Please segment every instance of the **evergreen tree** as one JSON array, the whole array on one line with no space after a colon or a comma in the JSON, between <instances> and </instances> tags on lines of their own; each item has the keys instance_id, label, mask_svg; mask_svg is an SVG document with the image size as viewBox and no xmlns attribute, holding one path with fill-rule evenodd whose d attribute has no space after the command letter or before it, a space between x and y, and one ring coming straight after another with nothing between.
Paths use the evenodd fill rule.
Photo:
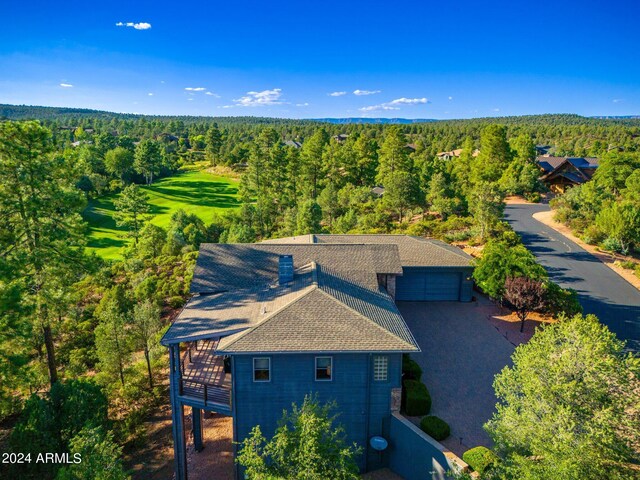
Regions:
<instances>
[{"instance_id":1,"label":"evergreen tree","mask_svg":"<svg viewBox=\"0 0 640 480\"><path fill-rule=\"evenodd\" d=\"M220 163L220 154L221 148L223 144L223 135L218 126L215 122L207 131L205 138L206 146L205 151L208 159L211 165L215 166Z\"/></svg>"},{"instance_id":2,"label":"evergreen tree","mask_svg":"<svg viewBox=\"0 0 640 480\"><path fill-rule=\"evenodd\" d=\"M135 148L133 167L137 172L145 177L147 186L153 183L154 176L159 174L162 163L162 154L158 144L154 141L146 139L140 142Z\"/></svg>"},{"instance_id":3,"label":"evergreen tree","mask_svg":"<svg viewBox=\"0 0 640 480\"><path fill-rule=\"evenodd\" d=\"M482 133L480 151L478 155L472 162L472 173L471 178L473 183L484 182L482 181L494 182L499 180L503 172L511 162L512 156L510 147L506 137L507 131L505 125L490 124L485 127Z\"/></svg>"},{"instance_id":4,"label":"evergreen tree","mask_svg":"<svg viewBox=\"0 0 640 480\"><path fill-rule=\"evenodd\" d=\"M73 186L76 180L73 169L67 166L63 157L54 155L50 131L35 122L0 122L0 237L2 241L0 256L3 267L20 273L26 287L21 294L22 305L29 313L34 334L45 347L49 377L52 386L57 380L57 371L54 335L48 298L51 291L62 288L69 288L75 277L86 264L83 258L83 246L86 240L82 234L83 224L79 213L84 207L82 193Z\"/></svg>"},{"instance_id":5,"label":"evergreen tree","mask_svg":"<svg viewBox=\"0 0 640 480\"><path fill-rule=\"evenodd\" d=\"M134 243L137 247L140 232L146 221L146 214L149 210L148 199L148 195L135 184L131 184L124 189L119 197L114 202L116 210L115 218L118 226L124 226L130 230L130 234L134 239Z\"/></svg>"}]
</instances>

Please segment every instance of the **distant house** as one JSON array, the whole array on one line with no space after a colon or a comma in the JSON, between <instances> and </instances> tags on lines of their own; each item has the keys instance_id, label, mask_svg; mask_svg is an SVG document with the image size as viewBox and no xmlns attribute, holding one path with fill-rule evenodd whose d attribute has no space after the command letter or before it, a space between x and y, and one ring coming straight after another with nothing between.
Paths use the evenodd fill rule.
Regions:
<instances>
[{"instance_id":1,"label":"distant house","mask_svg":"<svg viewBox=\"0 0 640 480\"><path fill-rule=\"evenodd\" d=\"M170 352L170 381L176 480L186 480L187 449L186 444L185 407L191 408L194 449L199 452L203 447L202 410L233 417L233 442L241 442L257 424L267 438L272 436L284 410L301 403L306 394L315 393L321 402L335 401L349 443L355 442L364 449L358 460L362 472L389 466L389 458L370 447L371 437L385 436L393 446L395 430L388 428L400 409L402 354L421 351L396 305L397 300L420 301L436 300L471 301L471 257L460 250L439 241L402 235L303 235L256 244L202 244L191 285L192 297L160 341ZM235 478L245 478L239 468Z\"/></svg>"},{"instance_id":2,"label":"distant house","mask_svg":"<svg viewBox=\"0 0 640 480\"><path fill-rule=\"evenodd\" d=\"M288 140L284 142L285 144L286 145L294 148L299 149L302 147L302 144L299 142L292 140Z\"/></svg>"},{"instance_id":3,"label":"distant house","mask_svg":"<svg viewBox=\"0 0 640 480\"><path fill-rule=\"evenodd\" d=\"M565 191L568 187L579 185L591 179L599 164L599 159L592 157L566 157L538 156L537 161L541 171L541 179L548 187L552 192L561 193Z\"/></svg>"},{"instance_id":4,"label":"distant house","mask_svg":"<svg viewBox=\"0 0 640 480\"><path fill-rule=\"evenodd\" d=\"M349 135L350 134L339 134L334 136L333 135L333 139L339 143L343 143L344 142L348 139Z\"/></svg>"},{"instance_id":5,"label":"distant house","mask_svg":"<svg viewBox=\"0 0 640 480\"><path fill-rule=\"evenodd\" d=\"M436 155L438 159L443 160L451 160L455 158L459 158L463 150L464 149L455 149L451 151L438 152ZM475 149L472 153L472 157L477 157L479 153L479 149Z\"/></svg>"},{"instance_id":6,"label":"distant house","mask_svg":"<svg viewBox=\"0 0 640 480\"><path fill-rule=\"evenodd\" d=\"M413 143L411 143L406 145L406 149L411 153L415 152L417 149L417 145Z\"/></svg>"},{"instance_id":7,"label":"distant house","mask_svg":"<svg viewBox=\"0 0 640 480\"><path fill-rule=\"evenodd\" d=\"M535 147L537 156L541 156L550 155L550 153L553 147L552 147L548 145L536 145Z\"/></svg>"},{"instance_id":8,"label":"distant house","mask_svg":"<svg viewBox=\"0 0 640 480\"><path fill-rule=\"evenodd\" d=\"M385 189L384 187L380 186L376 186L371 189L371 193L372 193L377 197L381 197L384 195Z\"/></svg>"}]
</instances>

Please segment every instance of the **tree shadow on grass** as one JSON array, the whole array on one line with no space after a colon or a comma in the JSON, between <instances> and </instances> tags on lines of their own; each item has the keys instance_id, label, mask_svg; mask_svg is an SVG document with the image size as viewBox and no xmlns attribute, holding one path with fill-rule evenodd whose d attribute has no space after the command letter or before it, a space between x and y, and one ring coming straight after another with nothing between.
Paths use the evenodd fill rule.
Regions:
<instances>
[{"instance_id":1,"label":"tree shadow on grass","mask_svg":"<svg viewBox=\"0 0 640 480\"><path fill-rule=\"evenodd\" d=\"M172 199L193 205L220 208L234 208L240 206L240 201L235 196L237 193L237 188L229 186L220 182L208 182L197 181L193 182L174 182L169 186L166 187L157 185L149 187L149 190L168 199Z\"/></svg>"}]
</instances>

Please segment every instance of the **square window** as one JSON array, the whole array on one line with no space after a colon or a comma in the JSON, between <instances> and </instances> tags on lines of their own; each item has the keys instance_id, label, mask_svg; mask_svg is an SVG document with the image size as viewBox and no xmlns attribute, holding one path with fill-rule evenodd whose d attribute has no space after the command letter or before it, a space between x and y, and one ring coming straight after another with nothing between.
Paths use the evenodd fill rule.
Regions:
<instances>
[{"instance_id":1,"label":"square window","mask_svg":"<svg viewBox=\"0 0 640 480\"><path fill-rule=\"evenodd\" d=\"M253 358L253 378L254 382L270 382L270 358L264 357L260 358Z\"/></svg>"},{"instance_id":2,"label":"square window","mask_svg":"<svg viewBox=\"0 0 640 480\"><path fill-rule=\"evenodd\" d=\"M316 357L315 362L315 377L316 381L328 381L332 380L332 357Z\"/></svg>"},{"instance_id":3,"label":"square window","mask_svg":"<svg viewBox=\"0 0 640 480\"><path fill-rule=\"evenodd\" d=\"M388 357L384 356L375 356L373 362L373 377L374 381L388 381Z\"/></svg>"}]
</instances>

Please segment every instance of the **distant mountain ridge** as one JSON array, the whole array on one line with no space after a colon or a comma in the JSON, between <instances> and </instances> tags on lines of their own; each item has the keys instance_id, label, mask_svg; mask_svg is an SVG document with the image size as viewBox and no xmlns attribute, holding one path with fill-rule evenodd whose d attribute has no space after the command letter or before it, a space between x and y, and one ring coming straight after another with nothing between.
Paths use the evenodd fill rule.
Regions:
<instances>
[{"instance_id":1,"label":"distant mountain ridge","mask_svg":"<svg viewBox=\"0 0 640 480\"><path fill-rule=\"evenodd\" d=\"M258 124L322 123L339 124L411 124L445 122L456 123L463 123L468 122L513 124L523 122L563 123L568 124L586 124L603 122L622 123L629 125L640 126L640 115L612 116L593 116L587 117L574 114L553 114L489 117L482 117L466 119L425 119L348 117L344 118L331 117L310 119L295 119L272 117L257 117L253 116L231 117L198 116L194 115L154 115L130 113L121 113L81 108L0 104L0 120L24 120L33 119L45 121L75 121L85 119L94 119L109 120L113 119L132 120L143 118L154 120L179 120L189 122L218 122L230 124L239 124L243 123Z\"/></svg>"}]
</instances>

